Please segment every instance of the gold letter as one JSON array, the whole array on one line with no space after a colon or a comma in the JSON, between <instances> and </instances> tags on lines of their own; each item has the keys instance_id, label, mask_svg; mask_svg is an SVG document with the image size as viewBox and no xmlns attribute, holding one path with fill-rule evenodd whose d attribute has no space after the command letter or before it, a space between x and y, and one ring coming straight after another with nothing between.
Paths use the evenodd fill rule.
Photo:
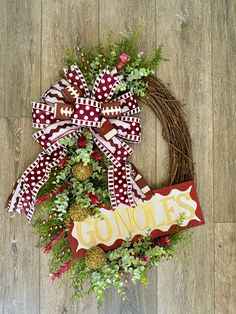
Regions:
<instances>
[{"instance_id":1,"label":"gold letter","mask_svg":"<svg viewBox=\"0 0 236 314\"><path fill-rule=\"evenodd\" d=\"M169 225L173 224L174 221L173 220L171 216L171 211L172 213L174 212L174 208L171 206L169 206L168 201L172 200L175 201L175 197L165 197L159 201L161 202L164 209L164 211L166 218L166 224ZM164 221L163 222L164 224Z\"/></svg>"},{"instance_id":2,"label":"gold letter","mask_svg":"<svg viewBox=\"0 0 236 314\"><path fill-rule=\"evenodd\" d=\"M133 218L136 226L139 230L144 231L142 230L147 230L149 221L149 216L146 211L144 207L139 207L139 205L133 209ZM137 210L140 209L143 211L143 212L146 218L146 224L143 228L139 226L141 225L138 224L137 215Z\"/></svg>"},{"instance_id":3,"label":"gold letter","mask_svg":"<svg viewBox=\"0 0 236 314\"><path fill-rule=\"evenodd\" d=\"M185 209L190 212L190 216L186 218L188 218L188 220L191 220L194 216L195 215L194 210L189 204L184 203L181 199L182 198L184 198L188 200L191 199L190 195L187 191L186 193L182 193L177 196L176 197L176 201L177 203L180 207Z\"/></svg>"},{"instance_id":4,"label":"gold letter","mask_svg":"<svg viewBox=\"0 0 236 314\"><path fill-rule=\"evenodd\" d=\"M156 224L155 214L154 213L152 201L151 200L149 201L142 203L144 204L139 204L139 206L140 206L144 209L145 213L149 216L150 221L149 222L150 226L149 227L151 228L155 226Z\"/></svg>"},{"instance_id":5,"label":"gold letter","mask_svg":"<svg viewBox=\"0 0 236 314\"><path fill-rule=\"evenodd\" d=\"M92 230L90 230L85 233L84 230L82 233L82 227L86 227L85 224L88 225L92 224L91 223L91 217L89 217L82 221L77 223L76 226L76 231L78 238L78 242L82 244L83 246L90 247L94 246L96 243L94 235L94 231ZM89 241L85 241L83 234L85 234L89 235Z\"/></svg>"},{"instance_id":6,"label":"gold letter","mask_svg":"<svg viewBox=\"0 0 236 314\"><path fill-rule=\"evenodd\" d=\"M123 234L120 229L120 227L119 223L121 222L122 224L128 232L132 232L132 228L131 223L130 216L128 211L133 209L128 207L123 209L117 210L115 210L114 213L117 227L119 232L118 236L122 236ZM126 211L128 218L129 222L128 220L129 225L127 225L126 220L125 222L124 218L121 213L121 210L124 211ZM119 221L118 219L119 217Z\"/></svg>"},{"instance_id":7,"label":"gold letter","mask_svg":"<svg viewBox=\"0 0 236 314\"><path fill-rule=\"evenodd\" d=\"M109 217L103 216L103 219L95 219L94 223L95 233L96 231L96 236L97 240L103 243L107 241L111 238L112 234L112 227L110 222L108 218ZM105 222L107 231L107 237L102 237L101 232L101 226L102 222ZM103 230L103 225L102 228Z\"/></svg>"}]
</instances>

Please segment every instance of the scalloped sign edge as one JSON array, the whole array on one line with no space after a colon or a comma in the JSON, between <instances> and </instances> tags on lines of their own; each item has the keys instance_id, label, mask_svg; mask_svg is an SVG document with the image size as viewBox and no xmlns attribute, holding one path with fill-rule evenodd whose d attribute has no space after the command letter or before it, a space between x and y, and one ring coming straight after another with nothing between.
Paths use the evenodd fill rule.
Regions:
<instances>
[{"instance_id":1,"label":"scalloped sign edge","mask_svg":"<svg viewBox=\"0 0 236 314\"><path fill-rule=\"evenodd\" d=\"M133 208L122 205L115 210L101 208L101 214L104 219L95 218L91 216L80 222L71 221L68 234L71 249L74 257L79 258L84 256L87 250L95 246L101 247L105 252L119 247L123 241L129 238L133 242L137 241L139 237L145 235L149 232L153 239L165 235L173 233L176 229L181 230L186 228L190 228L204 224L204 219L193 181L188 181L182 183L153 190L153 196L149 199L140 202ZM177 224L180 214L183 218L181 226Z\"/></svg>"}]
</instances>

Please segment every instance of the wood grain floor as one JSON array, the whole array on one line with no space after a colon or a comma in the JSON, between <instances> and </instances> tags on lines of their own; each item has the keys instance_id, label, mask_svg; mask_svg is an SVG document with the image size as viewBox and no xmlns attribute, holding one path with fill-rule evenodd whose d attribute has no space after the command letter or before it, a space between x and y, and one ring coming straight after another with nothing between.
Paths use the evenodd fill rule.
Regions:
<instances>
[{"instance_id":1,"label":"wood grain floor","mask_svg":"<svg viewBox=\"0 0 236 314\"><path fill-rule=\"evenodd\" d=\"M141 26L140 49L147 51L163 42L165 57L170 60L160 66L157 75L171 87L177 97L186 105L184 109L193 141L193 148L197 179L197 189L206 221L205 225L196 229L194 240L189 248L187 261L172 262L151 271L149 288L127 286L129 301L123 303L112 289L108 294L104 305L98 310L93 295L77 303L70 302L70 288L51 284L47 276L47 260L35 247L37 239L23 216L12 217L2 210L0 215L0 314L67 314L81 313L97 314L124 313L147 314L221 314L236 313L236 229L235 190L236 170L235 165L236 133L235 122L236 70L236 0L49 0L0 0L0 125L1 131L0 144L1 204L2 208L16 178L34 159L40 150L32 138L30 100L36 100L49 85L56 80L58 71L63 64L63 54L64 44L74 45L78 41L82 44L105 42L107 33L113 30L115 37ZM133 160L154 188L166 183L168 169L167 148L161 136L160 123L146 107L142 113L144 141L136 150Z\"/></svg>"}]
</instances>

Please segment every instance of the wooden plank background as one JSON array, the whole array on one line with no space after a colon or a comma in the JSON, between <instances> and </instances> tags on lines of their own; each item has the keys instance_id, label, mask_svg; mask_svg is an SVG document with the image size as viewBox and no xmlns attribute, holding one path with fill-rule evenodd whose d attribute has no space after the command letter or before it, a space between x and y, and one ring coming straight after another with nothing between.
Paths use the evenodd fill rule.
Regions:
<instances>
[{"instance_id":1,"label":"wooden plank background","mask_svg":"<svg viewBox=\"0 0 236 314\"><path fill-rule=\"evenodd\" d=\"M63 64L63 44L75 45L76 41L85 44L94 44L106 41L106 34L111 30L116 38L122 33L128 34L132 29L141 28L140 49L147 51L163 42L165 56L169 61L162 64L156 74L171 87L177 97L186 105L184 109L192 138L194 158L196 165L197 189L207 224L195 230L195 237L188 251L186 261L171 262L151 271L149 288L127 285L128 301L123 303L114 290L108 291L106 300L100 309L96 309L96 302L93 296L76 303L70 301L70 286L51 285L47 275L47 259L35 247L37 240L23 216L16 217L1 211L0 236L0 314L67 314L81 313L97 314L124 313L147 314L212 314L236 313L236 254L235 167L236 133L235 122L236 70L236 0L229 0L51 0L0 0L0 121L1 131L0 144L1 204L2 208L16 178L34 160L40 149L32 139L30 100L36 99L56 79ZM132 159L153 187L166 183L168 168L167 148L162 138L160 123L146 107L142 113L143 129L143 143L137 147Z\"/></svg>"}]
</instances>

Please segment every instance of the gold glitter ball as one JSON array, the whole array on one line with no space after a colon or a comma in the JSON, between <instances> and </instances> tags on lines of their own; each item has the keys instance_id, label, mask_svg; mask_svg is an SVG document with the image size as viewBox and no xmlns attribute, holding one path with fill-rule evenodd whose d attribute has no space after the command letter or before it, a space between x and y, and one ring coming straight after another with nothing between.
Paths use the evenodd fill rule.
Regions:
<instances>
[{"instance_id":1,"label":"gold glitter ball","mask_svg":"<svg viewBox=\"0 0 236 314\"><path fill-rule=\"evenodd\" d=\"M76 204L72 204L69 210L69 213L72 220L78 221L82 221L88 217L89 215L89 210L80 206L81 205L74 203Z\"/></svg>"},{"instance_id":2,"label":"gold glitter ball","mask_svg":"<svg viewBox=\"0 0 236 314\"><path fill-rule=\"evenodd\" d=\"M98 269L105 265L106 263L106 259L105 252L99 247L93 247L86 252L85 256L85 260L86 266L90 269Z\"/></svg>"},{"instance_id":3,"label":"gold glitter ball","mask_svg":"<svg viewBox=\"0 0 236 314\"><path fill-rule=\"evenodd\" d=\"M85 181L85 180L89 179L92 174L92 167L89 165L85 165L81 162L77 163L72 167L72 173L75 178L81 181Z\"/></svg>"}]
</instances>

